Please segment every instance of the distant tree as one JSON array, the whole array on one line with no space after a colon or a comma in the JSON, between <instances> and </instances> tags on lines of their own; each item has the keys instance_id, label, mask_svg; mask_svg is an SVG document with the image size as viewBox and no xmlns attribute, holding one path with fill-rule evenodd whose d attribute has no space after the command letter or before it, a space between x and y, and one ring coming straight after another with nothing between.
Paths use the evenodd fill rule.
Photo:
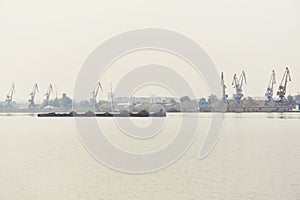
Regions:
<instances>
[{"instance_id":1,"label":"distant tree","mask_svg":"<svg viewBox=\"0 0 300 200\"><path fill-rule=\"evenodd\" d=\"M60 99L60 107L67 108L67 109L72 108L72 99L66 96L67 95L62 95L64 96Z\"/></svg>"},{"instance_id":2,"label":"distant tree","mask_svg":"<svg viewBox=\"0 0 300 200\"><path fill-rule=\"evenodd\" d=\"M55 100L50 100L49 105L54 107L58 107L67 109L72 108L72 103L73 103L71 98L67 97L66 94L63 94L62 98L58 99L58 98L53 99Z\"/></svg>"},{"instance_id":3,"label":"distant tree","mask_svg":"<svg viewBox=\"0 0 300 200\"><path fill-rule=\"evenodd\" d=\"M50 100L49 105L55 107L60 107L59 99L57 98L53 99L55 100Z\"/></svg>"},{"instance_id":4,"label":"distant tree","mask_svg":"<svg viewBox=\"0 0 300 200\"><path fill-rule=\"evenodd\" d=\"M176 101L173 97L170 101L170 103L175 104L176 102Z\"/></svg>"},{"instance_id":5,"label":"distant tree","mask_svg":"<svg viewBox=\"0 0 300 200\"><path fill-rule=\"evenodd\" d=\"M92 102L85 100L84 101L80 101L79 104L80 107L90 107Z\"/></svg>"},{"instance_id":6,"label":"distant tree","mask_svg":"<svg viewBox=\"0 0 300 200\"><path fill-rule=\"evenodd\" d=\"M251 102L254 102L254 99L253 98L249 96L249 97L244 98L244 100Z\"/></svg>"},{"instance_id":7,"label":"distant tree","mask_svg":"<svg viewBox=\"0 0 300 200\"><path fill-rule=\"evenodd\" d=\"M207 98L200 98L199 103L201 105L206 105L208 103L206 99Z\"/></svg>"},{"instance_id":8,"label":"distant tree","mask_svg":"<svg viewBox=\"0 0 300 200\"><path fill-rule=\"evenodd\" d=\"M183 103L184 102L188 102L192 100L187 96L184 96L180 98L180 102Z\"/></svg>"},{"instance_id":9,"label":"distant tree","mask_svg":"<svg viewBox=\"0 0 300 200\"><path fill-rule=\"evenodd\" d=\"M102 100L99 100L98 103L100 105L107 104L111 103L110 102Z\"/></svg>"},{"instance_id":10,"label":"distant tree","mask_svg":"<svg viewBox=\"0 0 300 200\"><path fill-rule=\"evenodd\" d=\"M287 99L290 105L291 105L295 104L293 96L289 95L288 95Z\"/></svg>"},{"instance_id":11,"label":"distant tree","mask_svg":"<svg viewBox=\"0 0 300 200\"><path fill-rule=\"evenodd\" d=\"M214 103L218 101L218 97L217 96L212 94L212 96L211 94L208 98L208 104L210 104Z\"/></svg>"},{"instance_id":12,"label":"distant tree","mask_svg":"<svg viewBox=\"0 0 300 200\"><path fill-rule=\"evenodd\" d=\"M294 99L296 103L300 103L300 95L296 95L295 97L294 95Z\"/></svg>"}]
</instances>

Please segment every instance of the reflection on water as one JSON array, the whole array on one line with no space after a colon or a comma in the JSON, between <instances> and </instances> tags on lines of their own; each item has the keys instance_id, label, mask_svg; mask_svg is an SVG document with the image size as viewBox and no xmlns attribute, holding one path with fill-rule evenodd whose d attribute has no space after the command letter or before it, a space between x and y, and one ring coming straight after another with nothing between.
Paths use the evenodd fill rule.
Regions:
<instances>
[{"instance_id":1,"label":"reflection on water","mask_svg":"<svg viewBox=\"0 0 300 200\"><path fill-rule=\"evenodd\" d=\"M21 117L28 116L32 116L33 117L38 115L34 113L0 113L0 116L3 117Z\"/></svg>"},{"instance_id":2,"label":"reflection on water","mask_svg":"<svg viewBox=\"0 0 300 200\"><path fill-rule=\"evenodd\" d=\"M246 118L244 119L251 118L261 118L280 119L300 119L300 112L288 112L286 113L167 113L167 115L171 117L174 116L183 116L188 118L191 117L191 118L195 117L196 114L200 118ZM37 113L0 113L0 116L5 117L21 117L26 116L37 117Z\"/></svg>"},{"instance_id":3,"label":"reflection on water","mask_svg":"<svg viewBox=\"0 0 300 200\"><path fill-rule=\"evenodd\" d=\"M223 117L219 114L207 113L182 113L182 116L191 118L200 117L201 124L194 142L190 149L179 160L169 167L158 172L140 175L133 175L121 173L104 166L92 158L82 145L76 131L73 118L39 118L32 114L0 114L0 200L20 199L25 200L37 200L41 199L50 200L56 199L69 200L85 200L114 199L119 200L162 199L166 200L199 199L213 200L217 199L228 200L234 199L245 200L251 199L296 200L300 198L300 124L296 119L300 119L300 113L226 113L224 126L221 138L212 153L205 159L199 160L199 151L212 117ZM113 119L109 118L97 120L104 125L112 142L129 151L149 151L169 143L173 139L171 131L163 132L149 141L136 139L129 137L117 130ZM171 113L167 115L167 120L179 121L180 114ZM134 119L136 124L143 120Z\"/></svg>"}]
</instances>

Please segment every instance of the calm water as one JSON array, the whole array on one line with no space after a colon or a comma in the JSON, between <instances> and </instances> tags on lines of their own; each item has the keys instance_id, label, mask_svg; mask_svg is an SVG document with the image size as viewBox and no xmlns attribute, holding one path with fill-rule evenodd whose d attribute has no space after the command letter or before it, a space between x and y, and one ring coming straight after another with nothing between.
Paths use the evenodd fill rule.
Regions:
<instances>
[{"instance_id":1,"label":"calm water","mask_svg":"<svg viewBox=\"0 0 300 200\"><path fill-rule=\"evenodd\" d=\"M222 136L214 150L205 160L198 160L199 151L211 118L211 114L199 114L201 123L195 140L191 147L182 158L169 167L154 173L139 175L134 175L118 172L104 166L94 160L81 144L72 118L38 118L28 115L0 116L0 200L26 199L35 200L71 199L94 200L104 199L131 200L150 199L177 200L204 199L237 199L241 200L252 199L278 199L293 200L300 199L300 113L280 114L226 114L225 122ZM110 139L119 146L130 151L150 151L161 147L166 144L172 139L171 128L175 127L181 115L172 114L167 117L166 132L149 140L138 141L119 133L112 119L98 119L99 123L104 124L104 129L108 130ZM151 123L151 119L133 119L135 124L139 126L146 126ZM198 114L189 114L188 117L198 117Z\"/></svg>"}]
</instances>

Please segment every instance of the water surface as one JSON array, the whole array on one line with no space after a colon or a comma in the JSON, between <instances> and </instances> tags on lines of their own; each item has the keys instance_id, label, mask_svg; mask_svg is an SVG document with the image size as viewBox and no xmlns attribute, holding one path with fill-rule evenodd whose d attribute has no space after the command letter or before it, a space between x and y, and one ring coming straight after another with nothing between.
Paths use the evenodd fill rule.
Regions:
<instances>
[{"instance_id":1,"label":"water surface","mask_svg":"<svg viewBox=\"0 0 300 200\"><path fill-rule=\"evenodd\" d=\"M246 113L240 114L230 113L225 115L225 122L222 136L214 150L205 160L199 160L199 151L213 115L209 113L201 114L185 114L186 117L200 117L200 125L194 142L185 155L171 166L157 172L139 175L132 175L115 171L95 161L81 144L72 118L38 118L33 115L0 116L0 199L7 200L21 199L26 200L80 199L84 200L115 199L121 200L160 199L180 200L191 199L237 199L241 200L252 199L295 200L300 198L300 113L287 113L283 114L275 113L266 114L262 113ZM98 122L102 124L112 142L129 151L137 152L152 151L169 143L173 136L171 131L179 126L180 114L169 114L166 120L174 126L148 140L136 140L121 133L115 125L113 119L99 119ZM140 126L146 126L150 123L149 119L135 119L134 123Z\"/></svg>"}]
</instances>

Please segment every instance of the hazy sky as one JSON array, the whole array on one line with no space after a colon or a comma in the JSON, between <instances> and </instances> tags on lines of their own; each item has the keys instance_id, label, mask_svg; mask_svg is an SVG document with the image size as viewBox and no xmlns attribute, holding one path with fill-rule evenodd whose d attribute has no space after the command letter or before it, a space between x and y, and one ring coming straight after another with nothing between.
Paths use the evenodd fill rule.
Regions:
<instances>
[{"instance_id":1,"label":"hazy sky","mask_svg":"<svg viewBox=\"0 0 300 200\"><path fill-rule=\"evenodd\" d=\"M263 96L273 68L277 71L277 79L280 80L286 66L290 67L293 79L287 93L297 94L300 90L300 60L299 56L300 44L300 4L298 0L276 1L272 0L264 1L260 0L224 1L192 1L156 0L146 1L136 0L118 1L114 0L106 1L75 1L57 0L47 1L29 0L25 1L9 0L0 0L0 56L0 64L1 68L0 79L0 100L4 99L12 82L16 83L16 99L27 99L35 81L40 85L39 99L41 100L50 82L57 87L58 93L66 92L72 97L75 80L81 66L90 53L102 42L116 34L133 29L148 27L163 28L174 30L191 38L200 44L214 61L219 71L224 71L228 89L228 95L232 95L234 89L230 86L234 72L239 74L242 70L246 71L249 85L245 88L246 96ZM101 98L106 98L110 82L116 84L118 80L117 73L113 72L101 80L105 90ZM153 58L146 53L138 60ZM170 62L165 58L160 57L160 61L153 62ZM173 65L182 66L181 71L187 71L179 62ZM198 95L206 94L205 88ZM131 63L125 59L122 65Z\"/></svg>"}]
</instances>

